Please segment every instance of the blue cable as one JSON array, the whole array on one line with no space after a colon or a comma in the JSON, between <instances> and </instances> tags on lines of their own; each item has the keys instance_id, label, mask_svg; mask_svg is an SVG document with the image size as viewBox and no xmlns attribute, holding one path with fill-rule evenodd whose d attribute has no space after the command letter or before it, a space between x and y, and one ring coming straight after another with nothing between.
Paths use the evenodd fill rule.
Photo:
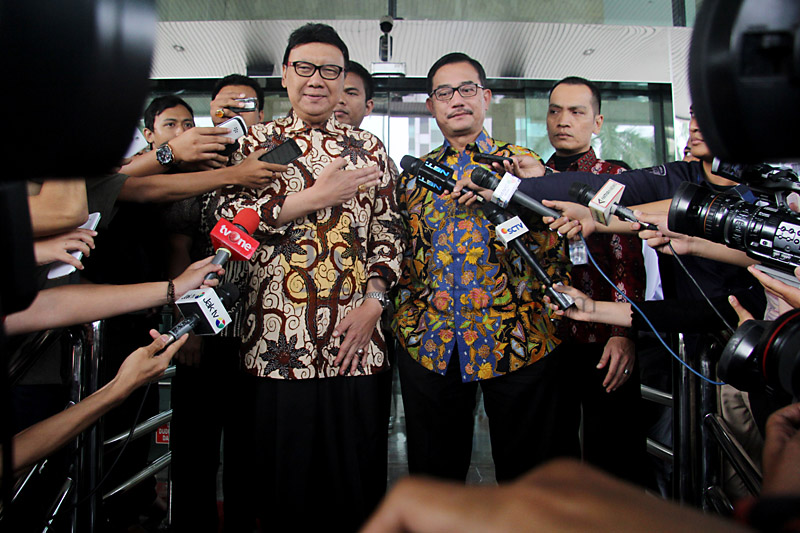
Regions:
<instances>
[{"instance_id":1,"label":"blue cable","mask_svg":"<svg viewBox=\"0 0 800 533\"><path fill-rule=\"evenodd\" d=\"M710 384L718 386L725 385L725 382L716 382L704 376L691 367L673 352L669 346L665 343L652 323L635 303L616 286L599 267L590 252L587 244L582 234L578 234L586 249L587 256L591 262L604 279L609 283L611 287L627 301L642 317L667 351L672 356L694 374Z\"/></svg>"}]
</instances>

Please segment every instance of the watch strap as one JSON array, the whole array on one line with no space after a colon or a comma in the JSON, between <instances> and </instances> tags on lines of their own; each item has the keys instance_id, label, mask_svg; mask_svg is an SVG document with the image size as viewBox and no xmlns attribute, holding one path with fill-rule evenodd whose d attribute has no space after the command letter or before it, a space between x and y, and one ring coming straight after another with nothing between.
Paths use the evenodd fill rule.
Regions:
<instances>
[{"instance_id":1,"label":"watch strap","mask_svg":"<svg viewBox=\"0 0 800 533\"><path fill-rule=\"evenodd\" d=\"M375 292L367 292L364 296L365 299L371 298L372 299L377 299L380 303L383 309L384 309L388 306L389 302L388 298L386 296L384 292L373 291Z\"/></svg>"}]
</instances>

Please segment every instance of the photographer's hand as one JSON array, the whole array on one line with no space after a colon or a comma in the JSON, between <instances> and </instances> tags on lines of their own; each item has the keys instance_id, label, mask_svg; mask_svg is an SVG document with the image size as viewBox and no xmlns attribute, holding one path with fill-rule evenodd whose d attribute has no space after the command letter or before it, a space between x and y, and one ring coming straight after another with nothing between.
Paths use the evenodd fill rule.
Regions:
<instances>
[{"instance_id":1,"label":"photographer's hand","mask_svg":"<svg viewBox=\"0 0 800 533\"><path fill-rule=\"evenodd\" d=\"M800 307L800 289L788 285L778 280L759 270L753 266L749 266L748 270L762 285L768 291L774 294L785 301L791 306L795 308ZM795 268L795 276L800 280L800 268Z\"/></svg>"},{"instance_id":2,"label":"photographer's hand","mask_svg":"<svg viewBox=\"0 0 800 533\"><path fill-rule=\"evenodd\" d=\"M754 318L740 303L736 297L732 295L728 296L728 300L731 306L735 311L739 319L738 326L740 326L745 322Z\"/></svg>"}]
</instances>

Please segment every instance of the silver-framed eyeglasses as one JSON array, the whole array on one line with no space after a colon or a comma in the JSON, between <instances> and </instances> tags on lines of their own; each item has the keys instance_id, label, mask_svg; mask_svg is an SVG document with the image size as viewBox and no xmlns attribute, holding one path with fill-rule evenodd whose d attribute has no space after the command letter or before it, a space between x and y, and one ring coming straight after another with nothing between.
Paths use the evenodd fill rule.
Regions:
<instances>
[{"instance_id":1,"label":"silver-framed eyeglasses","mask_svg":"<svg viewBox=\"0 0 800 533\"><path fill-rule=\"evenodd\" d=\"M468 98L476 96L478 92L478 89L484 89L484 86L471 82L464 83L455 88L449 87L441 87L434 90L431 95L437 100L443 102L447 102L452 99L456 91L464 98Z\"/></svg>"},{"instance_id":2,"label":"silver-framed eyeglasses","mask_svg":"<svg viewBox=\"0 0 800 533\"><path fill-rule=\"evenodd\" d=\"M344 69L342 66L330 64L322 65L317 65L303 61L295 61L288 64L292 66L297 74L302 77L312 77L316 71L319 71L321 78L328 80L334 80L338 78Z\"/></svg>"}]
</instances>

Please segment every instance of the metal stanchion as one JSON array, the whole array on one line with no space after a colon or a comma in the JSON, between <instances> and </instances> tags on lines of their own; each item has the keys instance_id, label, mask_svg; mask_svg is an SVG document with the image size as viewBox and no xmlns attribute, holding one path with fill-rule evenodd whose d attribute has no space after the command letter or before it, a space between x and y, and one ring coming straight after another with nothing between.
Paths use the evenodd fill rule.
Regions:
<instances>
[{"instance_id":1,"label":"metal stanchion","mask_svg":"<svg viewBox=\"0 0 800 533\"><path fill-rule=\"evenodd\" d=\"M761 493L762 477L760 470L733 435L720 415L709 413L704 418L704 426L731 464L741 478L744 485L753 496Z\"/></svg>"},{"instance_id":2,"label":"metal stanchion","mask_svg":"<svg viewBox=\"0 0 800 533\"><path fill-rule=\"evenodd\" d=\"M700 456L700 486L702 490L700 502L704 510L717 510L727 508L720 505L717 491L710 490L714 487L721 487L722 467L719 449L703 425L701 425L699 434ZM699 415L696 423L701 424L706 415L718 413L718 397L717 386L702 380L698 380L700 394ZM716 381L716 360L722 348L718 341L714 340L704 346L699 355L699 370L706 378ZM708 501L711 497L715 501Z\"/></svg>"},{"instance_id":3,"label":"metal stanchion","mask_svg":"<svg viewBox=\"0 0 800 533\"><path fill-rule=\"evenodd\" d=\"M701 421L698 416L699 402L697 387L697 379L685 365L674 363L675 377L673 381L677 386L673 395L676 400L676 407L673 411L674 450L675 456L673 477L675 499L681 503L698 506L700 502L699 494L698 463L699 448L697 438L697 430ZM694 368L694 362L689 356L686 349L684 336L681 332L678 336L678 355L683 362Z\"/></svg>"}]
</instances>

